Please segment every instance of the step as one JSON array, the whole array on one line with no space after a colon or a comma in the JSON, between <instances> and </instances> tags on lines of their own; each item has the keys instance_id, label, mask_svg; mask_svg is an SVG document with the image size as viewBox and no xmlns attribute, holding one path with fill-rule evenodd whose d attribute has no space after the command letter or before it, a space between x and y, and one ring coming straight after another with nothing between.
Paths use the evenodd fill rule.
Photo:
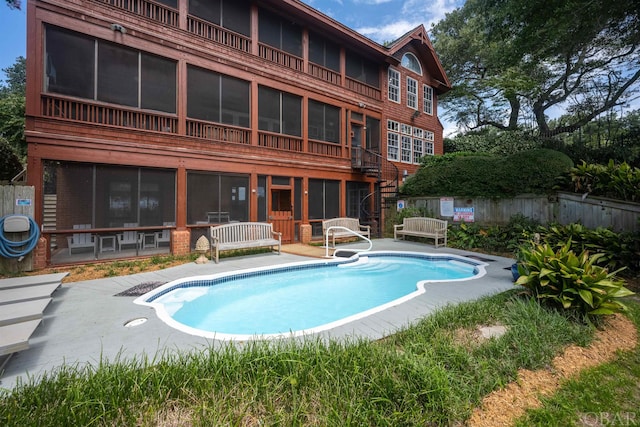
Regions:
<instances>
[{"instance_id":1,"label":"step","mask_svg":"<svg viewBox=\"0 0 640 427\"><path fill-rule=\"evenodd\" d=\"M41 319L44 311L52 299L50 298L44 298L35 300L4 305L0 311L0 327L12 324Z\"/></svg>"},{"instance_id":2,"label":"step","mask_svg":"<svg viewBox=\"0 0 640 427\"><path fill-rule=\"evenodd\" d=\"M28 286L33 286L58 282L60 282L70 273L66 272L61 273L57 273L42 275L27 276L4 279L0 279L0 291L6 289L18 288Z\"/></svg>"},{"instance_id":3,"label":"step","mask_svg":"<svg viewBox=\"0 0 640 427\"><path fill-rule=\"evenodd\" d=\"M9 354L25 350L29 348L29 339L42 320L38 319L4 326L0 326L0 356Z\"/></svg>"},{"instance_id":4,"label":"step","mask_svg":"<svg viewBox=\"0 0 640 427\"><path fill-rule=\"evenodd\" d=\"M60 282L50 283L41 285L27 286L0 290L0 309L4 309L1 306L20 302L29 301L46 298L50 298L52 294L61 284Z\"/></svg>"}]
</instances>

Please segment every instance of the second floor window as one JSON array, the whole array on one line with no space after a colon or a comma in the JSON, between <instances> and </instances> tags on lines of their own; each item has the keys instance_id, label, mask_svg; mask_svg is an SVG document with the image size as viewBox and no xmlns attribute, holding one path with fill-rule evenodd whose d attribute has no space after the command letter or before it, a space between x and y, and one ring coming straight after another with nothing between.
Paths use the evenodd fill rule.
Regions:
<instances>
[{"instance_id":1,"label":"second floor window","mask_svg":"<svg viewBox=\"0 0 640 427\"><path fill-rule=\"evenodd\" d=\"M425 85L423 85L423 112L427 114L432 115L433 113L433 88L429 86Z\"/></svg>"},{"instance_id":2,"label":"second floor window","mask_svg":"<svg viewBox=\"0 0 640 427\"><path fill-rule=\"evenodd\" d=\"M388 73L388 78L389 82L388 85L388 99L393 102L400 103L400 74L396 69L389 68Z\"/></svg>"},{"instance_id":3,"label":"second floor window","mask_svg":"<svg viewBox=\"0 0 640 427\"><path fill-rule=\"evenodd\" d=\"M378 66L374 62L370 61L355 53L347 50L346 55L346 75L351 78L376 88L380 87Z\"/></svg>"},{"instance_id":4,"label":"second floor window","mask_svg":"<svg viewBox=\"0 0 640 427\"><path fill-rule=\"evenodd\" d=\"M139 108L172 113L176 113L176 62L172 60L131 49L117 44L104 41L52 26L46 26L45 76L44 83L45 91Z\"/></svg>"},{"instance_id":5,"label":"second floor window","mask_svg":"<svg viewBox=\"0 0 640 427\"><path fill-rule=\"evenodd\" d=\"M407 77L407 107L414 109L418 109L418 90L417 81L411 77Z\"/></svg>"},{"instance_id":6,"label":"second floor window","mask_svg":"<svg viewBox=\"0 0 640 427\"><path fill-rule=\"evenodd\" d=\"M258 103L259 129L270 132L290 135L300 137L302 128L301 117L301 97L291 94L266 87L260 86L258 92Z\"/></svg>"}]
</instances>

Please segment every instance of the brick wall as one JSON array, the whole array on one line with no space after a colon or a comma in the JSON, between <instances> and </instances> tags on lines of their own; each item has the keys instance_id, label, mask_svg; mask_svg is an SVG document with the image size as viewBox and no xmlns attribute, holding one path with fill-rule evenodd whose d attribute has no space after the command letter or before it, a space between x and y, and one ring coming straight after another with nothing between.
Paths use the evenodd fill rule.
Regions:
<instances>
[{"instance_id":1,"label":"brick wall","mask_svg":"<svg viewBox=\"0 0 640 427\"><path fill-rule=\"evenodd\" d=\"M190 247L190 243L191 235L190 230L172 230L171 235L171 253L174 255L188 255L191 251Z\"/></svg>"}]
</instances>

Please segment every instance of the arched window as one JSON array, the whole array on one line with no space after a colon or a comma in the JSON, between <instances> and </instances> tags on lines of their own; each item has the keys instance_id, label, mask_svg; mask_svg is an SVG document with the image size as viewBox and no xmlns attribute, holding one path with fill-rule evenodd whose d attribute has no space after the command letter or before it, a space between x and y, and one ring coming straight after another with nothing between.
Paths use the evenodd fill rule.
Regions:
<instances>
[{"instance_id":1,"label":"arched window","mask_svg":"<svg viewBox=\"0 0 640 427\"><path fill-rule=\"evenodd\" d=\"M403 57L401 63L402 66L422 76L422 69L420 63L414 54L410 53L403 54Z\"/></svg>"}]
</instances>

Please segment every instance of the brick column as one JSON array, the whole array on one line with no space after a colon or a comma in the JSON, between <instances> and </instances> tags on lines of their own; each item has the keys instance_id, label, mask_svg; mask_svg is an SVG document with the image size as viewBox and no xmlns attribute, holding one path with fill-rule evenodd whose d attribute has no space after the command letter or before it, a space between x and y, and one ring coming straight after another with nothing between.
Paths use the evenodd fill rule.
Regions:
<instances>
[{"instance_id":1,"label":"brick column","mask_svg":"<svg viewBox=\"0 0 640 427\"><path fill-rule=\"evenodd\" d=\"M183 230L172 230L171 235L171 241L170 245L171 249L171 253L174 255L187 255L191 252L190 245L190 230L187 229Z\"/></svg>"},{"instance_id":2,"label":"brick column","mask_svg":"<svg viewBox=\"0 0 640 427\"><path fill-rule=\"evenodd\" d=\"M309 224L301 224L300 227L300 242L304 244L307 244L311 242L312 238L312 226Z\"/></svg>"},{"instance_id":3,"label":"brick column","mask_svg":"<svg viewBox=\"0 0 640 427\"><path fill-rule=\"evenodd\" d=\"M39 270L44 269L47 265L47 255L48 241L45 237L41 236L39 239L37 244L32 253L33 259L33 270Z\"/></svg>"}]
</instances>

